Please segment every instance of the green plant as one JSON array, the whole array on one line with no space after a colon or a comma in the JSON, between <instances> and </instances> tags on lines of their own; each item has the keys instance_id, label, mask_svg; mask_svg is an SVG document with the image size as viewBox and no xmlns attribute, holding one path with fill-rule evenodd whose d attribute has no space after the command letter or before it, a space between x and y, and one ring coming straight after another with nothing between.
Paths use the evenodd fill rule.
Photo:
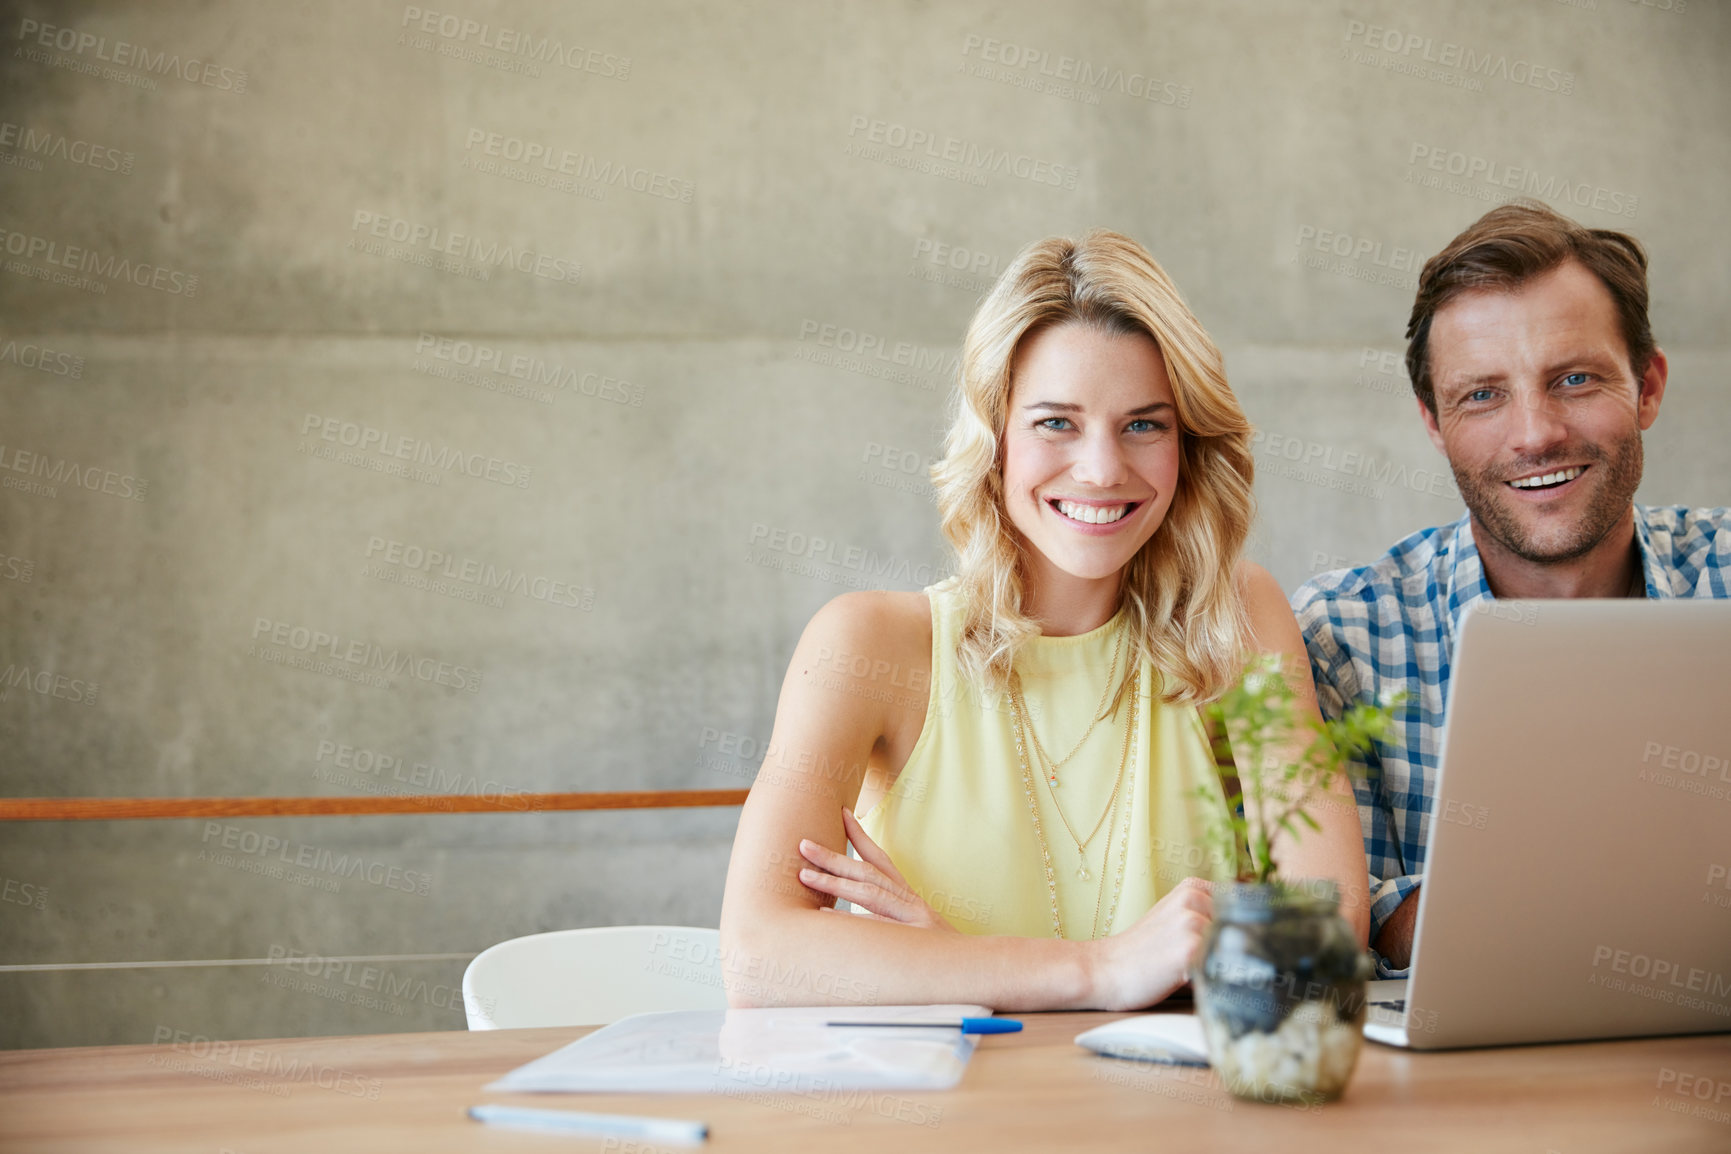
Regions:
<instances>
[{"instance_id":1,"label":"green plant","mask_svg":"<svg viewBox=\"0 0 1731 1154\"><path fill-rule=\"evenodd\" d=\"M1404 691L1377 704L1355 703L1338 719L1325 721L1309 718L1301 725L1295 717L1295 694L1282 669L1281 654L1252 656L1235 686L1203 710L1228 744L1236 769L1223 764L1220 771L1227 790L1227 816L1214 822L1209 835L1231 860L1239 861L1238 881L1279 882L1271 844L1277 830L1297 839L1299 822L1314 832L1321 828L1307 807L1315 796L1326 792L1340 776L1363 776L1362 759L1385 734L1406 698ZM1295 760L1290 752L1302 741L1301 730L1310 736ZM1198 787L1197 794L1210 802L1214 796L1208 787Z\"/></svg>"}]
</instances>

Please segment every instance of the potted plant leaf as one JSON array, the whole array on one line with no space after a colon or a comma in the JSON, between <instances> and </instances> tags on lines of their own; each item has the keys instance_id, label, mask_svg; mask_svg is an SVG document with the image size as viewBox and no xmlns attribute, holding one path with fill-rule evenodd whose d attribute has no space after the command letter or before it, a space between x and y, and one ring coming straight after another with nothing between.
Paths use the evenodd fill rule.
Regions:
<instances>
[{"instance_id":1,"label":"potted plant leaf","mask_svg":"<svg viewBox=\"0 0 1731 1154\"><path fill-rule=\"evenodd\" d=\"M1386 733L1403 695L1376 705L1357 703L1335 721L1297 720L1294 693L1275 654L1249 660L1241 681L1204 711L1232 756L1221 758L1228 814L1210 833L1217 847L1238 863L1237 881L1215 888L1214 921L1190 970L1197 1008L1215 1068L1232 1094L1253 1100L1316 1103L1337 1097L1349 1081L1362 1041L1366 981L1374 968L1339 912L1339 892L1334 882L1283 878L1271 850L1278 832L1294 839L1321 828L1311 811L1321 804L1343 804L1329 789L1339 778L1360 772L1360 760Z\"/></svg>"}]
</instances>

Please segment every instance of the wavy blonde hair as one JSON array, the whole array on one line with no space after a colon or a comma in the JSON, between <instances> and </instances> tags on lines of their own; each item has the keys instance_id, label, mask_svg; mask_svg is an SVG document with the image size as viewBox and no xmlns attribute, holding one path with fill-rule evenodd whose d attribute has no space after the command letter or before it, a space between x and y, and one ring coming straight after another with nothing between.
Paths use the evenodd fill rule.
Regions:
<instances>
[{"instance_id":1,"label":"wavy blonde hair","mask_svg":"<svg viewBox=\"0 0 1731 1154\"><path fill-rule=\"evenodd\" d=\"M1095 229L1077 240L1054 236L1029 245L1007 268L972 319L964 341L960 380L944 458L932 467L944 535L957 554L957 574L966 603L957 656L964 674L995 693L1007 688L1017 649L1040 628L1023 610L1028 578L1024 541L1009 520L1004 501L1002 452L1015 354L1034 335L1053 326L1079 322L1110 334L1146 334L1159 347L1173 391L1182 440L1177 489L1162 524L1120 574L1132 653L1120 699L1141 659L1148 658L1160 675L1158 691L1165 702L1199 704L1215 699L1237 680L1249 629L1235 574L1254 514L1251 427L1228 385L1220 353L1159 265L1137 242L1119 233Z\"/></svg>"}]
</instances>

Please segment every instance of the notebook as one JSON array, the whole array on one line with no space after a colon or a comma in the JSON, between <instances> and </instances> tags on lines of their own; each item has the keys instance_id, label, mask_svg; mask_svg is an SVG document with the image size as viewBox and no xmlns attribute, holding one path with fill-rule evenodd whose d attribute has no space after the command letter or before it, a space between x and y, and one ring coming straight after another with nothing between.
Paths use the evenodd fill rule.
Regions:
<instances>
[{"instance_id":1,"label":"notebook","mask_svg":"<svg viewBox=\"0 0 1731 1154\"><path fill-rule=\"evenodd\" d=\"M992 1014L986 1006L956 1005L812 1007L657 1012L627 1017L511 1072L485 1089L498 1092L707 1092L735 1094L760 1091L800 1093L833 1089L942 1090L958 1084L978 1039L950 1028L829 1027L828 1020L947 1020Z\"/></svg>"}]
</instances>

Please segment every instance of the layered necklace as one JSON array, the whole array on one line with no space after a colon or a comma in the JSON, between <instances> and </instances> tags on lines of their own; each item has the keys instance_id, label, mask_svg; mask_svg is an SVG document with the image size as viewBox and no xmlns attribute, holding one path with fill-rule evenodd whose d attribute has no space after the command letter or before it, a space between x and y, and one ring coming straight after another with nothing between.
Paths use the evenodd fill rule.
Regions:
<instances>
[{"instance_id":1,"label":"layered necklace","mask_svg":"<svg viewBox=\"0 0 1731 1154\"><path fill-rule=\"evenodd\" d=\"M1125 630L1121 627L1117 630L1113 651L1101 697L1089 725L1071 751L1059 760L1053 761L1038 738L1020 691L1020 678L1012 672L1011 690L1014 701L1018 701L1024 726L1036 752L1037 758L1044 766L1049 787L1055 791L1060 785L1059 770L1071 760L1087 741L1106 714L1109 697L1117 678L1118 663L1122 650Z\"/></svg>"},{"instance_id":2,"label":"layered necklace","mask_svg":"<svg viewBox=\"0 0 1731 1154\"><path fill-rule=\"evenodd\" d=\"M1054 937L1065 937L1058 900L1055 867L1039 815L1029 749L1042 767L1055 812L1076 848L1078 863L1076 877L1083 882L1091 879L1087 849L1117 810L1122 810L1124 828L1109 836L1101 860L1099 882L1090 937L1098 937L1112 926L1122 889L1132 804L1122 793L1139 717L1139 693L1132 688L1119 765L1113 789L1100 818L1085 838L1078 835L1059 801L1059 770L1076 755L1106 715L1113 685L1120 681L1117 668L1124 638L1120 627L1100 704L1082 738L1068 754L1053 763L1035 732L1018 675L1012 671L1009 688L1012 726L1025 795L1042 857L1047 884ZM1099 919L1106 888L1106 868L1115 839L1118 845L1115 882L1104 925Z\"/></svg>"}]
</instances>

